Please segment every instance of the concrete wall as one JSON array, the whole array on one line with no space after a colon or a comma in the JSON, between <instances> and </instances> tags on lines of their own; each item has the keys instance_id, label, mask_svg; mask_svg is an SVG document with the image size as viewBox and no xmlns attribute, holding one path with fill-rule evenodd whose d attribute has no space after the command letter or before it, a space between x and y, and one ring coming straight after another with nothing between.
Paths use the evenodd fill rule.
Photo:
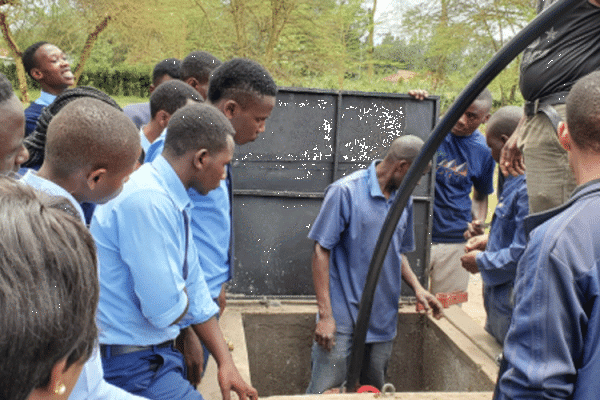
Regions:
<instances>
[{"instance_id":1,"label":"concrete wall","mask_svg":"<svg viewBox=\"0 0 600 400\"><path fill-rule=\"evenodd\" d=\"M455 320L454 314L465 315L457 306L447 312L448 318L438 322L424 315L416 314L412 306L401 310L399 314L398 331L388 372L389 380L399 392L445 391L460 392L485 392L493 390L497 368L492 360L499 348L490 348L485 351L490 342L484 345L474 343L471 337L455 327L451 321ZM241 312L252 384L257 388L261 396L295 395L304 393L310 378L310 352L315 323L315 307L306 305L285 305L276 307L247 306L234 312ZM469 326L468 321L459 321L460 326L481 331L470 331L473 336L481 335L487 341L486 333L477 327Z\"/></svg>"}]
</instances>

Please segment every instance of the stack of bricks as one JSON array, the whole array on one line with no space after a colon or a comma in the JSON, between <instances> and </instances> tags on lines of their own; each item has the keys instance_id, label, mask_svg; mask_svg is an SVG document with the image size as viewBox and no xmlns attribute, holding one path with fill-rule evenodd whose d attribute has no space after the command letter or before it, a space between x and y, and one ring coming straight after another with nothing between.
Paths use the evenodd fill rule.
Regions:
<instances>
[{"instance_id":1,"label":"stack of bricks","mask_svg":"<svg viewBox=\"0 0 600 400\"><path fill-rule=\"evenodd\" d=\"M455 304L463 303L468 301L468 293L464 291L456 291L458 292L444 293L439 293L435 296L440 302L445 309ZM417 303L416 310L419 311L423 311L424 307L419 303Z\"/></svg>"}]
</instances>

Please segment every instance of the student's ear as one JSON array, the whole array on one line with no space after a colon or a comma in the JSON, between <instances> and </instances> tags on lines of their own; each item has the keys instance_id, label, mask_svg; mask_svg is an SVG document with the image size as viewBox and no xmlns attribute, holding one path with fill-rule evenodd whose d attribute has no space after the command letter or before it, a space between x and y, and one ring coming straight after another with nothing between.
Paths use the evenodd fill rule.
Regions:
<instances>
[{"instance_id":1,"label":"student's ear","mask_svg":"<svg viewBox=\"0 0 600 400\"><path fill-rule=\"evenodd\" d=\"M226 100L223 106L223 110L222 111L228 119L232 119L235 115L240 107L240 106L235 100L231 99L227 100Z\"/></svg>"},{"instance_id":2,"label":"student's ear","mask_svg":"<svg viewBox=\"0 0 600 400\"><path fill-rule=\"evenodd\" d=\"M100 181L106 176L107 172L106 168L98 168L98 169L91 171L88 175L86 181L87 181L87 185L90 190L94 190L97 186Z\"/></svg>"},{"instance_id":3,"label":"student's ear","mask_svg":"<svg viewBox=\"0 0 600 400\"><path fill-rule=\"evenodd\" d=\"M192 86L197 92L200 85L199 81L195 78L194 77L190 77L186 79L185 82L191 86Z\"/></svg>"},{"instance_id":4,"label":"student's ear","mask_svg":"<svg viewBox=\"0 0 600 400\"><path fill-rule=\"evenodd\" d=\"M483 122L482 122L483 124L487 123L491 116L491 113L488 113L484 118Z\"/></svg>"},{"instance_id":5,"label":"student's ear","mask_svg":"<svg viewBox=\"0 0 600 400\"><path fill-rule=\"evenodd\" d=\"M194 153L193 162L195 168L199 170L200 170L204 167L206 160L206 158L209 154L208 150L203 148L201 148Z\"/></svg>"},{"instance_id":6,"label":"student's ear","mask_svg":"<svg viewBox=\"0 0 600 400\"><path fill-rule=\"evenodd\" d=\"M32 395L36 395L40 398L59 398L65 395L67 390L66 382L67 378L64 375L67 370L66 365L67 362L66 359L62 359L55 364L51 369L49 382L46 386L37 388L33 391Z\"/></svg>"},{"instance_id":7,"label":"student's ear","mask_svg":"<svg viewBox=\"0 0 600 400\"><path fill-rule=\"evenodd\" d=\"M153 84L150 84L149 89L149 93L152 94L153 92L156 88L157 87Z\"/></svg>"},{"instance_id":8,"label":"student's ear","mask_svg":"<svg viewBox=\"0 0 600 400\"><path fill-rule=\"evenodd\" d=\"M559 141L561 145L566 151L570 151L571 149L571 144L570 133L567 125L564 121L560 121L557 130Z\"/></svg>"},{"instance_id":9,"label":"student's ear","mask_svg":"<svg viewBox=\"0 0 600 400\"><path fill-rule=\"evenodd\" d=\"M43 77L44 76L40 69L36 67L35 67L30 70L31 77L32 76L36 81L40 81Z\"/></svg>"}]
</instances>

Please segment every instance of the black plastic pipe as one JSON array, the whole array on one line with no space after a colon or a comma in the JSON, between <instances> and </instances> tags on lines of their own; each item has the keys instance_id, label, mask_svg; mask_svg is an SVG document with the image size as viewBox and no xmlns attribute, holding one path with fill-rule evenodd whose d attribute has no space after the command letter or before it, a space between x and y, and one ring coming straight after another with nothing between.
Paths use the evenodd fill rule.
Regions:
<instances>
[{"instance_id":1,"label":"black plastic pipe","mask_svg":"<svg viewBox=\"0 0 600 400\"><path fill-rule=\"evenodd\" d=\"M398 190L398 194L384 222L369 268L353 335L353 343L350 362L346 378L345 390L353 392L358 385L364 354L365 340L370 318L374 294L381 270L394 230L411 194L442 141L466 110L486 86L520 53L532 42L553 25L557 17L570 11L576 4L586 0L563 0L556 3L535 18L495 55L479 72L460 94L442 119L436 126L409 170Z\"/></svg>"}]
</instances>

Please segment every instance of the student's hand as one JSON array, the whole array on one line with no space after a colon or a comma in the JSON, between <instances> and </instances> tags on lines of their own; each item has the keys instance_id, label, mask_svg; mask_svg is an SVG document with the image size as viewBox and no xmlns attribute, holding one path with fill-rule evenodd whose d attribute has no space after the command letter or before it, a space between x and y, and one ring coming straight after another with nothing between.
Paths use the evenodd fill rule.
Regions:
<instances>
[{"instance_id":1,"label":"student's hand","mask_svg":"<svg viewBox=\"0 0 600 400\"><path fill-rule=\"evenodd\" d=\"M258 393L256 389L244 381L239 372L233 363L233 361L230 357L230 361L219 366L218 375L218 380L222 394L222 400L230 400L231 396L230 394L231 390L235 391L239 397L239 400L258 400Z\"/></svg>"},{"instance_id":2,"label":"student's hand","mask_svg":"<svg viewBox=\"0 0 600 400\"><path fill-rule=\"evenodd\" d=\"M204 350L198 337L191 327L182 330L176 341L176 348L183 354L187 369L187 378L194 387L200 383L202 376L204 364Z\"/></svg>"},{"instance_id":3,"label":"student's hand","mask_svg":"<svg viewBox=\"0 0 600 400\"><path fill-rule=\"evenodd\" d=\"M523 175L525 172L525 166L523 156L517 146L518 140L520 136L520 130L523 129L523 122L521 121L512 135L504 145L501 151L499 165L500 169L504 176L512 175L515 176Z\"/></svg>"},{"instance_id":4,"label":"student's hand","mask_svg":"<svg viewBox=\"0 0 600 400\"><path fill-rule=\"evenodd\" d=\"M479 272L478 265L477 267L476 256L482 251L476 250L474 250L469 252L461 257L461 263L463 268L469 272L473 274L475 274Z\"/></svg>"},{"instance_id":5,"label":"student's hand","mask_svg":"<svg viewBox=\"0 0 600 400\"><path fill-rule=\"evenodd\" d=\"M420 303L424 308L426 314L432 314L435 319L441 319L444 315L443 310L443 306L438 299L425 289L420 289L414 292L418 303Z\"/></svg>"},{"instance_id":6,"label":"student's hand","mask_svg":"<svg viewBox=\"0 0 600 400\"><path fill-rule=\"evenodd\" d=\"M417 100L421 101L428 97L429 93L425 90L419 89L413 89L408 92L408 94Z\"/></svg>"},{"instance_id":7,"label":"student's hand","mask_svg":"<svg viewBox=\"0 0 600 400\"><path fill-rule=\"evenodd\" d=\"M226 293L225 284L223 284L219 295L217 301L218 301L219 309L219 316L223 316L222 315L226 306Z\"/></svg>"},{"instance_id":8,"label":"student's hand","mask_svg":"<svg viewBox=\"0 0 600 400\"><path fill-rule=\"evenodd\" d=\"M315 340L321 347L327 351L331 351L335 343L336 324L334 319L331 315L331 317L320 317L317 323L315 331Z\"/></svg>"},{"instance_id":9,"label":"student's hand","mask_svg":"<svg viewBox=\"0 0 600 400\"><path fill-rule=\"evenodd\" d=\"M472 220L474 221L468 223L467 228L463 235L466 240L469 240L470 238L478 236L483 234L484 232L484 225L483 221L477 220Z\"/></svg>"},{"instance_id":10,"label":"student's hand","mask_svg":"<svg viewBox=\"0 0 600 400\"><path fill-rule=\"evenodd\" d=\"M470 238L467 242L465 246L465 253L467 253L474 250L479 250L484 251L486 248L489 237L489 235L487 234L482 234L484 235L480 235Z\"/></svg>"}]
</instances>

